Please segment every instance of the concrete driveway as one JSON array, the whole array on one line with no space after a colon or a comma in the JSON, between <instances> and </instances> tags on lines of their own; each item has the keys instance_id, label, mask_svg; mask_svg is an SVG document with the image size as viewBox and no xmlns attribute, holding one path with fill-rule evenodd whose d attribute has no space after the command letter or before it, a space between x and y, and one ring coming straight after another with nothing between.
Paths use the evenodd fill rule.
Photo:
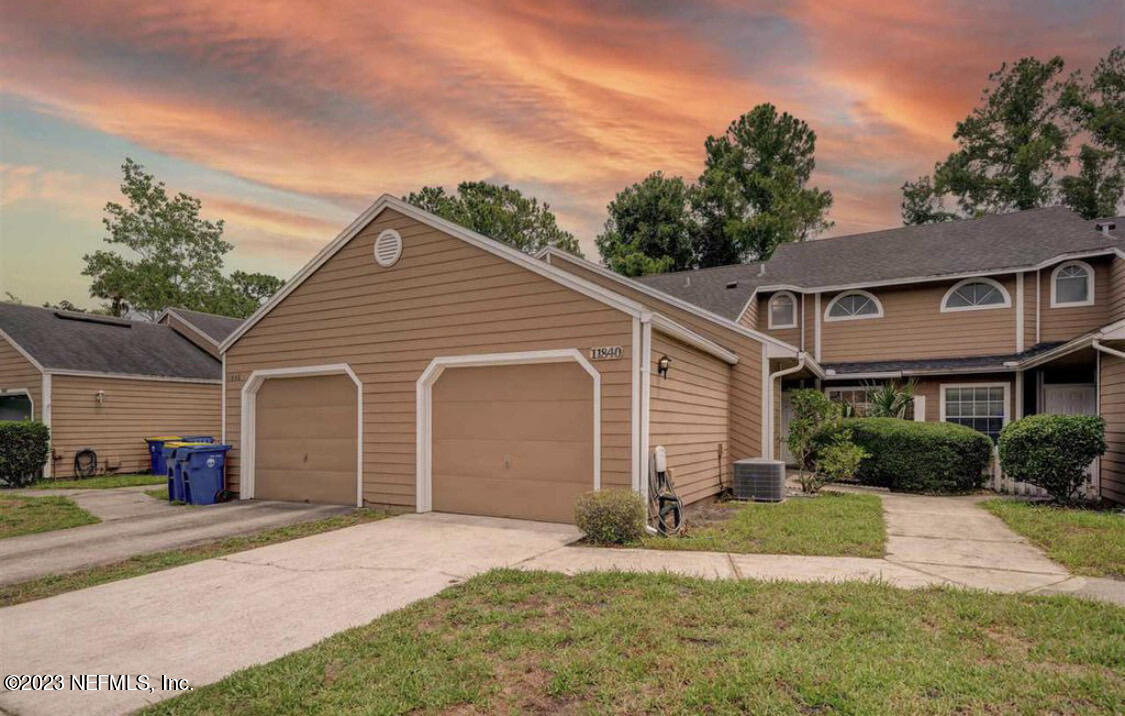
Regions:
<instances>
[{"instance_id":1,"label":"concrete driveway","mask_svg":"<svg viewBox=\"0 0 1125 716\"><path fill-rule=\"evenodd\" d=\"M203 686L235 671L311 645L336 632L359 625L489 569L514 565L565 545L581 536L573 526L431 513L405 515L210 560L0 610L0 671L5 674L145 674L158 688L161 675ZM171 696L175 692L111 691L84 692L67 689L56 693L0 691L0 708L23 714L122 713Z\"/></svg>"},{"instance_id":2,"label":"concrete driveway","mask_svg":"<svg viewBox=\"0 0 1125 716\"><path fill-rule=\"evenodd\" d=\"M352 509L347 507L261 501L238 501L209 506L172 505L144 494L145 487L96 490L19 490L10 493L38 497L56 494L65 496L104 521L97 524L0 540L0 584L10 584L46 575L76 571L88 567L120 561L136 555L182 548L230 536L346 513Z\"/></svg>"}]
</instances>

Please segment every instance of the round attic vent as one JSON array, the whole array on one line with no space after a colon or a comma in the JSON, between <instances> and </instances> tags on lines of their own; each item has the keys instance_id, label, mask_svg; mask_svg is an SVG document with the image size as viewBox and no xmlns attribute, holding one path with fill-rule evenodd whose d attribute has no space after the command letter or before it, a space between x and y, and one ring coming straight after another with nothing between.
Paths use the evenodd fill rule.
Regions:
<instances>
[{"instance_id":1,"label":"round attic vent","mask_svg":"<svg viewBox=\"0 0 1125 716\"><path fill-rule=\"evenodd\" d=\"M387 229L379 234L374 244L374 257L377 264L383 267L389 267L394 265L400 258L402 251L402 240L400 234L396 231L392 229Z\"/></svg>"}]
</instances>

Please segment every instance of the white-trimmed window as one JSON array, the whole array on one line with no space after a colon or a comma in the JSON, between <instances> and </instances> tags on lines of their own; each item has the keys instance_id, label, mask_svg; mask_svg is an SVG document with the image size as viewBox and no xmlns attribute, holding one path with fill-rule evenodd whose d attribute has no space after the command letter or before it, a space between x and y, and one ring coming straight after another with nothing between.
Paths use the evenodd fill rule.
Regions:
<instances>
[{"instance_id":1,"label":"white-trimmed window","mask_svg":"<svg viewBox=\"0 0 1125 716\"><path fill-rule=\"evenodd\" d=\"M828 305L825 312L825 321L832 321L853 320L883 317L883 306L874 295L865 291L856 290L838 294Z\"/></svg>"},{"instance_id":2,"label":"white-trimmed window","mask_svg":"<svg viewBox=\"0 0 1125 716\"><path fill-rule=\"evenodd\" d=\"M941 385L940 420L966 426L988 435L995 443L998 439L1001 431L1009 419L1009 383L995 383L993 384L981 384Z\"/></svg>"},{"instance_id":3,"label":"white-trimmed window","mask_svg":"<svg viewBox=\"0 0 1125 716\"><path fill-rule=\"evenodd\" d=\"M768 329L784 329L797 327L797 300L794 294L787 291L782 291L775 294L768 303Z\"/></svg>"},{"instance_id":4,"label":"white-trimmed window","mask_svg":"<svg viewBox=\"0 0 1125 716\"><path fill-rule=\"evenodd\" d=\"M1051 276L1051 307L1087 306L1094 304L1094 271L1090 265L1081 261L1068 261L1055 268Z\"/></svg>"},{"instance_id":5,"label":"white-trimmed window","mask_svg":"<svg viewBox=\"0 0 1125 716\"><path fill-rule=\"evenodd\" d=\"M941 311L946 312L996 309L1011 307L1011 297L1007 290L998 282L989 278L978 277L963 280L951 287L944 297L941 306Z\"/></svg>"}]
</instances>

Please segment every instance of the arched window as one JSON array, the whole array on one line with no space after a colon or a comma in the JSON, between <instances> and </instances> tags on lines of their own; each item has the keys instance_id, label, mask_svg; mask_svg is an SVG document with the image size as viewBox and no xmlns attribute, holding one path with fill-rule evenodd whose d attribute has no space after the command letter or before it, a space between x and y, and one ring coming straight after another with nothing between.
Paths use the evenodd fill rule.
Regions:
<instances>
[{"instance_id":1,"label":"arched window","mask_svg":"<svg viewBox=\"0 0 1125 716\"><path fill-rule=\"evenodd\" d=\"M768 329L796 328L797 324L797 301L795 295L785 290L774 295L769 301L768 316Z\"/></svg>"},{"instance_id":2,"label":"arched window","mask_svg":"<svg viewBox=\"0 0 1125 716\"><path fill-rule=\"evenodd\" d=\"M1092 305L1094 301L1094 272L1090 265L1080 261L1071 261L1059 265L1052 273L1051 284L1051 307L1079 306Z\"/></svg>"},{"instance_id":3,"label":"arched window","mask_svg":"<svg viewBox=\"0 0 1125 716\"><path fill-rule=\"evenodd\" d=\"M1002 285L993 279L985 278L970 278L953 285L944 296L941 307L941 312L980 310L1011 307L1011 297Z\"/></svg>"},{"instance_id":4,"label":"arched window","mask_svg":"<svg viewBox=\"0 0 1125 716\"><path fill-rule=\"evenodd\" d=\"M883 317L883 307L877 298L871 293L856 290L840 294L831 301L826 309L825 316L825 321L853 320Z\"/></svg>"}]
</instances>

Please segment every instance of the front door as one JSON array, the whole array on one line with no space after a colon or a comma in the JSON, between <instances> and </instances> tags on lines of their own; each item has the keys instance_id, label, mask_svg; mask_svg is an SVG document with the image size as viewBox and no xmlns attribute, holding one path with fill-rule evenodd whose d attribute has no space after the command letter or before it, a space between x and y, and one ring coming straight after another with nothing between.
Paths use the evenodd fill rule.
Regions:
<instances>
[{"instance_id":1,"label":"front door","mask_svg":"<svg viewBox=\"0 0 1125 716\"><path fill-rule=\"evenodd\" d=\"M1044 412L1048 414L1065 415L1097 415L1097 389L1095 384L1048 384L1043 386L1044 392ZM1096 458L1089 468L1091 479L1091 490L1093 495L1099 494L1099 479L1098 462Z\"/></svg>"}]
</instances>

